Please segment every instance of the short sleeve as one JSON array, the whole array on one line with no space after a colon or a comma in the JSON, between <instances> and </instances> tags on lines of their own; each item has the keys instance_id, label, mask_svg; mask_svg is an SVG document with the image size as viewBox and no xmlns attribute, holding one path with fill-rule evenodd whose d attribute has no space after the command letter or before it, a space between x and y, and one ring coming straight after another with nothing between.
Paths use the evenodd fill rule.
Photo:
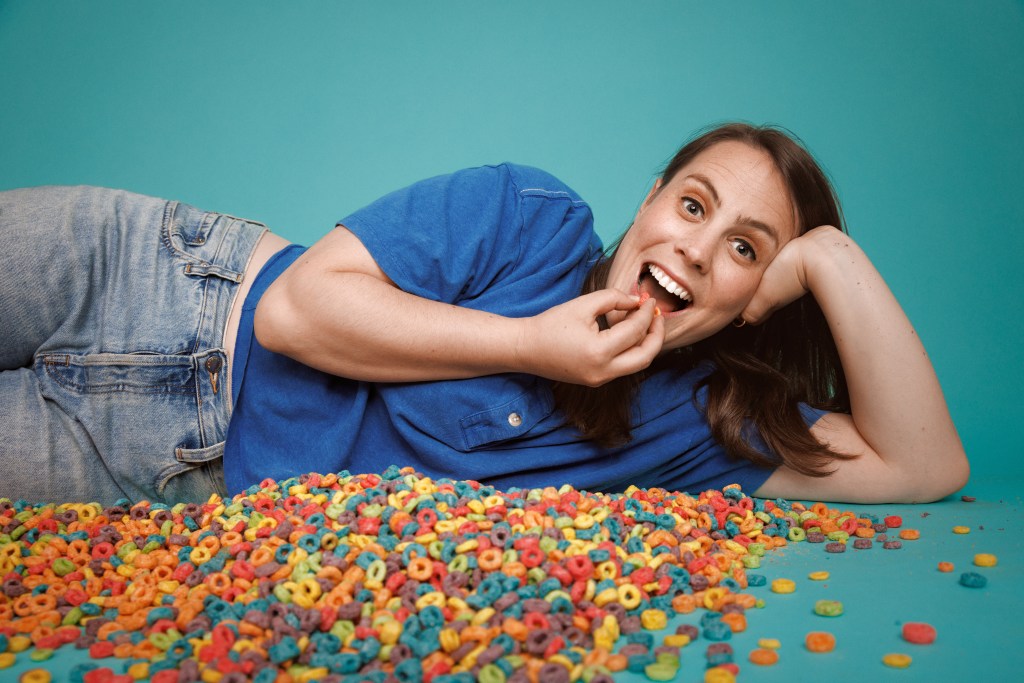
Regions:
<instances>
[{"instance_id":1,"label":"short sleeve","mask_svg":"<svg viewBox=\"0 0 1024 683\"><path fill-rule=\"evenodd\" d=\"M528 167L506 164L473 168L421 181L385 196L339 221L360 239L384 272L403 290L422 297L448 303L468 303L513 281L529 278L533 270L545 270L558 277L560 263L564 274L575 269L601 246L593 232L591 210L570 189L548 173Z\"/></svg>"}]
</instances>

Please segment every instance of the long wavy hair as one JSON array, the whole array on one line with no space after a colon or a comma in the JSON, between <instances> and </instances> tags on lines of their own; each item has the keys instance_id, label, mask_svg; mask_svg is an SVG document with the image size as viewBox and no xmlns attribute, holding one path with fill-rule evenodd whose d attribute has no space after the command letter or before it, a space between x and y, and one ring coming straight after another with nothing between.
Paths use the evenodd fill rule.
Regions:
<instances>
[{"instance_id":1,"label":"long wavy hair","mask_svg":"<svg viewBox=\"0 0 1024 683\"><path fill-rule=\"evenodd\" d=\"M627 444L631 437L631 406L640 383L651 373L668 368L689 369L704 361L711 361L713 369L692 391L707 386L707 399L703 406L713 437L732 456L770 467L779 463L750 445L747 437L752 427L785 465L810 477L828 475L832 459L853 457L830 449L813 438L800 412L799 402L832 412L849 412L849 394L838 352L824 316L813 296L807 295L775 312L765 323L756 326L728 327L692 346L660 355L648 370L594 388L558 382L553 387L556 405L583 438L609 447ZM664 185L704 150L724 141L739 141L768 154L781 174L796 208L798 235L822 224L846 230L838 198L825 172L795 137L776 127L731 123L705 130L682 147L662 171L661 178ZM583 294L604 288L618 241L610 254L593 268L584 283Z\"/></svg>"}]
</instances>

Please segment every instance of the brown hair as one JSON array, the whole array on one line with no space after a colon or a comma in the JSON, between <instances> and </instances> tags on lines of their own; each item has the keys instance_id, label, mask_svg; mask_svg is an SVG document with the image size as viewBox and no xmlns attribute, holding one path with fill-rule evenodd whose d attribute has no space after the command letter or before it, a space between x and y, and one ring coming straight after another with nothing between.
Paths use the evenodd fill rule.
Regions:
<instances>
[{"instance_id":1,"label":"brown hair","mask_svg":"<svg viewBox=\"0 0 1024 683\"><path fill-rule=\"evenodd\" d=\"M597 388L561 383L553 384L554 397L568 424L577 428L583 438L605 446L622 445L630 440L631 401L646 374L670 367L686 370L705 360L713 362L713 371L693 388L708 387L704 411L714 438L730 455L763 465L779 464L751 446L746 437L752 427L785 465L808 476L828 475L827 465L835 458L851 458L819 443L811 434L798 408L799 401L828 411L849 412L848 390L837 350L822 311L812 296L805 296L774 313L766 322L758 326L728 327L690 347L659 356L647 371L615 380ZM781 174L796 207L798 235L823 224L846 231L837 195L822 168L793 136L776 127L731 123L708 129L683 146L660 175L666 185L678 171L711 146L726 141L740 141L769 154ZM584 283L584 293L604 287L614 253L594 267Z\"/></svg>"}]
</instances>

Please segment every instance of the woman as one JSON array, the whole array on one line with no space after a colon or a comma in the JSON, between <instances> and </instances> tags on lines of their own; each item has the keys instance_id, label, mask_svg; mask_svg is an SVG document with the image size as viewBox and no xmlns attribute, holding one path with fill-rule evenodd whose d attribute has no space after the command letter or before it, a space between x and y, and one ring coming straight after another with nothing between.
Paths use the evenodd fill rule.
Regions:
<instances>
[{"instance_id":1,"label":"woman","mask_svg":"<svg viewBox=\"0 0 1024 683\"><path fill-rule=\"evenodd\" d=\"M480 480L503 487L572 484L581 488L619 490L631 484L695 490L737 482L755 495L860 501L932 500L964 484L968 465L929 362L906 317L869 261L845 233L831 187L811 157L790 138L772 129L735 124L711 130L682 148L651 190L611 258L603 259L588 207L560 181L536 169L511 165L472 169L414 184L351 215L308 250L286 243L255 224L131 195L116 201L130 222L161 225L159 258L115 246L112 273L143 268L125 281L142 282L137 291L103 285L68 310L51 311L36 275L5 289L2 313L21 320L3 375L4 471L13 473L1 494L27 497L196 498L306 471L379 471L391 464L411 465L429 475ZM39 230L56 198L31 195L0 199L5 231ZM59 210L62 217L102 214L79 193L78 206ZM49 274L48 292L82 287ZM78 240L43 256L61 259L83 241ZM67 271L80 273L98 259L89 255Z\"/></svg>"}]
</instances>

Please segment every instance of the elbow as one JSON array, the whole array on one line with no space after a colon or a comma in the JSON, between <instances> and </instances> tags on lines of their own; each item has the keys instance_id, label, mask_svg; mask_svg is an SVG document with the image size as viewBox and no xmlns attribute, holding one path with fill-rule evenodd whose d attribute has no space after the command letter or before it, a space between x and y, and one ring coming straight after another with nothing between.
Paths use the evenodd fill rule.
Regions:
<instances>
[{"instance_id":1,"label":"elbow","mask_svg":"<svg viewBox=\"0 0 1024 683\"><path fill-rule=\"evenodd\" d=\"M289 340L294 338L294 333L288 335L287 308L283 303L278 301L280 294L275 293L273 285L261 298L256 307L253 322L254 327L253 332L256 339L262 347L274 353L290 355Z\"/></svg>"},{"instance_id":2,"label":"elbow","mask_svg":"<svg viewBox=\"0 0 1024 683\"><path fill-rule=\"evenodd\" d=\"M926 503L938 501L957 492L967 485L970 475L970 466L965 452L959 446L950 456L936 464L932 470L925 477L918 476L914 478L924 485L904 502L917 503Z\"/></svg>"}]
</instances>

